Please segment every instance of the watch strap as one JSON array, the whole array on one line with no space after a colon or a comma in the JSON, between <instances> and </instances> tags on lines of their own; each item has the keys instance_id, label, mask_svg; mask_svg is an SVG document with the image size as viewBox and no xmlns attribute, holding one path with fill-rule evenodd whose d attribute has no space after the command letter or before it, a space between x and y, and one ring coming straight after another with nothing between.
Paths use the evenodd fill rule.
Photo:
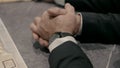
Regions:
<instances>
[{"instance_id":1,"label":"watch strap","mask_svg":"<svg viewBox=\"0 0 120 68\"><path fill-rule=\"evenodd\" d=\"M57 34L61 37L60 38L68 36L74 36L72 34L65 32L58 32L54 33Z\"/></svg>"}]
</instances>

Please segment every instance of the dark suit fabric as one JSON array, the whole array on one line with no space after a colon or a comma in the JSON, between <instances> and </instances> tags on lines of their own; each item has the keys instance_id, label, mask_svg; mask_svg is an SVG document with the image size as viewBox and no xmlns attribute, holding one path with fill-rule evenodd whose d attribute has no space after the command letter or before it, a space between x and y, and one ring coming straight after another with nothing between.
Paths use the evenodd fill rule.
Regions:
<instances>
[{"instance_id":1,"label":"dark suit fabric","mask_svg":"<svg viewBox=\"0 0 120 68\"><path fill-rule=\"evenodd\" d=\"M49 57L50 68L93 68L93 67L88 58L84 53L80 47L72 42L68 41L69 42L66 42L54 49L51 53Z\"/></svg>"},{"instance_id":2,"label":"dark suit fabric","mask_svg":"<svg viewBox=\"0 0 120 68\"><path fill-rule=\"evenodd\" d=\"M66 0L66 4L68 2L75 7L76 11L78 11L82 13L83 21L83 26L81 35L77 36L76 39L83 43L98 43L113 44L120 44L120 0Z\"/></svg>"}]
</instances>

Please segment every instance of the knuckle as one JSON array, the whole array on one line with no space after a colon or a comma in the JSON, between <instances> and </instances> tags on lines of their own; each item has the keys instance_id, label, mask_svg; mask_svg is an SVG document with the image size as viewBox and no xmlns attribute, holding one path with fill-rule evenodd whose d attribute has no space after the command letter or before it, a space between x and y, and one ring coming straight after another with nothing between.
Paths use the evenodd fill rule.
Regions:
<instances>
[{"instance_id":1,"label":"knuckle","mask_svg":"<svg viewBox=\"0 0 120 68\"><path fill-rule=\"evenodd\" d=\"M47 11L46 11L42 14L45 15L46 15Z\"/></svg>"},{"instance_id":2,"label":"knuckle","mask_svg":"<svg viewBox=\"0 0 120 68\"><path fill-rule=\"evenodd\" d=\"M72 6L71 9L74 10L76 9Z\"/></svg>"},{"instance_id":3,"label":"knuckle","mask_svg":"<svg viewBox=\"0 0 120 68\"><path fill-rule=\"evenodd\" d=\"M35 16L34 21L35 24L39 21L40 17L36 17Z\"/></svg>"}]
</instances>

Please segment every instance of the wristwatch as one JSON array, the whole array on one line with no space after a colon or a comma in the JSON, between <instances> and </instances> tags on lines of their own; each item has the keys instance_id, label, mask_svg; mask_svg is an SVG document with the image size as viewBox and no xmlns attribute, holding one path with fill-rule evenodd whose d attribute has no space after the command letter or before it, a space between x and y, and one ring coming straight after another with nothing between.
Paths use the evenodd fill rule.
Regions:
<instances>
[{"instance_id":1,"label":"wristwatch","mask_svg":"<svg viewBox=\"0 0 120 68\"><path fill-rule=\"evenodd\" d=\"M55 32L49 40L49 44L51 44L54 40L58 38L62 38L68 36L74 36L72 34L65 32L56 32L56 34Z\"/></svg>"}]
</instances>

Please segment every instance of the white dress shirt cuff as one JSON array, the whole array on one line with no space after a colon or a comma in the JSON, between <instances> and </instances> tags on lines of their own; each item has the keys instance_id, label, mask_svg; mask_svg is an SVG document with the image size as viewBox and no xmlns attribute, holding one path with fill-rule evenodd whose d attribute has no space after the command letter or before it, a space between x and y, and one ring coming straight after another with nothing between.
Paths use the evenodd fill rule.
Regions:
<instances>
[{"instance_id":1,"label":"white dress shirt cuff","mask_svg":"<svg viewBox=\"0 0 120 68\"><path fill-rule=\"evenodd\" d=\"M83 18L81 13L79 12L77 12L78 16L79 14L81 18L79 30L77 34L75 35L81 35L82 31L83 23Z\"/></svg>"},{"instance_id":2,"label":"white dress shirt cuff","mask_svg":"<svg viewBox=\"0 0 120 68\"><path fill-rule=\"evenodd\" d=\"M75 37L69 36L67 36L63 38L58 38L50 44L48 48L51 53L55 48L68 41L71 41L77 44L77 41L73 38Z\"/></svg>"}]
</instances>

